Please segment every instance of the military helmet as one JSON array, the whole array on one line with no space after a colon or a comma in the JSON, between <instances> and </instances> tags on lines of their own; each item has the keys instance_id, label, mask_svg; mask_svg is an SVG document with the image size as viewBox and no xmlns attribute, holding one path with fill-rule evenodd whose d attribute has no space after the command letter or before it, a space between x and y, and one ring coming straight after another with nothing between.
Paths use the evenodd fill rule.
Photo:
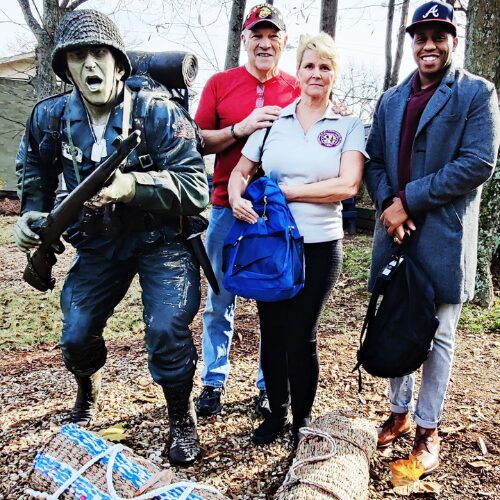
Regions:
<instances>
[{"instance_id":1,"label":"military helmet","mask_svg":"<svg viewBox=\"0 0 500 500\"><path fill-rule=\"evenodd\" d=\"M122 37L117 27L109 17L98 11L91 9L82 9L67 13L61 20L56 30L55 37L55 47L52 53L52 67L54 72L66 83L71 83L66 73L66 61L64 55L65 51L92 46L105 46L111 48L113 52L125 70L124 79L128 78L131 73L131 65L127 55Z\"/></svg>"}]
</instances>

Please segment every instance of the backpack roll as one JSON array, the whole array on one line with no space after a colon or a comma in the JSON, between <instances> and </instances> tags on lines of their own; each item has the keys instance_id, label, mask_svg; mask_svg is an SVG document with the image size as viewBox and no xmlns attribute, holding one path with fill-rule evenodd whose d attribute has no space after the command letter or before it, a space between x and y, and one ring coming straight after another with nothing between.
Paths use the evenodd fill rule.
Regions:
<instances>
[{"instance_id":1,"label":"backpack roll","mask_svg":"<svg viewBox=\"0 0 500 500\"><path fill-rule=\"evenodd\" d=\"M415 371L423 364L432 348L432 342L440 322L436 316L435 293L431 282L428 277L416 262L399 247L388 263L379 274L370 301L361 334L360 347L357 353L357 369L361 366L370 374L378 377L393 378L407 375Z\"/></svg>"},{"instance_id":2,"label":"backpack roll","mask_svg":"<svg viewBox=\"0 0 500 500\"><path fill-rule=\"evenodd\" d=\"M223 248L223 257L224 287L235 295L267 302L273 302L292 298L303 288L305 276L304 267L304 244L283 193L275 181L264 175L251 183L245 192L244 197L252 202L254 210L260 215L256 224L250 224L236 219L225 240Z\"/></svg>"}]
</instances>

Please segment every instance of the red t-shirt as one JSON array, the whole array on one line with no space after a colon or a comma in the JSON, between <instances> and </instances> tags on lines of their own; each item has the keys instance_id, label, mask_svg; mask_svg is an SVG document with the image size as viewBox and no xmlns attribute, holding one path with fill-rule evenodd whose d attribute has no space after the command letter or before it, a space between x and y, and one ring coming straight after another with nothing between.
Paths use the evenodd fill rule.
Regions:
<instances>
[{"instance_id":1,"label":"red t-shirt","mask_svg":"<svg viewBox=\"0 0 500 500\"><path fill-rule=\"evenodd\" d=\"M219 130L237 123L246 118L256 106L257 96L257 86L260 82L243 65L213 75L207 82L203 90L195 119L201 129L210 130ZM212 202L216 205L229 207L227 187L230 174L240 158L242 149L246 141L246 137L233 144L225 150L217 154L213 178L213 191ZM300 95L300 90L294 77L281 71L279 74L264 83L264 105L277 105L284 108Z\"/></svg>"}]
</instances>

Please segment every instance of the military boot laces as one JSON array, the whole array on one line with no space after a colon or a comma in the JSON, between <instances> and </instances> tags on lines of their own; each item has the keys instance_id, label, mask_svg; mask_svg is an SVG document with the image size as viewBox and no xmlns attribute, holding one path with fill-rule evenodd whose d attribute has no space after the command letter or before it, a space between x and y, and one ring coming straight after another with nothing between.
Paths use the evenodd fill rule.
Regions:
<instances>
[{"instance_id":1,"label":"military boot laces","mask_svg":"<svg viewBox=\"0 0 500 500\"><path fill-rule=\"evenodd\" d=\"M192 382L187 384L175 387L163 387L167 403L170 428L170 432L168 457L171 464L185 466L190 465L200 455L200 446L198 434L196 428L196 415L191 395L192 386Z\"/></svg>"},{"instance_id":2,"label":"military boot laces","mask_svg":"<svg viewBox=\"0 0 500 500\"><path fill-rule=\"evenodd\" d=\"M100 370L90 376L75 376L78 388L75 403L70 418L71 422L81 426L88 426L95 417L97 409L97 402L101 386L102 374L101 370Z\"/></svg>"}]
</instances>

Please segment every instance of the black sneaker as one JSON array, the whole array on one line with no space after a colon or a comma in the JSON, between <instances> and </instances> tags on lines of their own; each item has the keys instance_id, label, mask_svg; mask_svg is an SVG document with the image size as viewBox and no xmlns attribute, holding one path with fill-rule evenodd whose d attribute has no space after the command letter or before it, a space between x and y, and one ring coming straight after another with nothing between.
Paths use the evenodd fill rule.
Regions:
<instances>
[{"instance_id":1,"label":"black sneaker","mask_svg":"<svg viewBox=\"0 0 500 500\"><path fill-rule=\"evenodd\" d=\"M202 391L197 399L195 404L196 412L198 416L208 416L217 414L221 412L222 406L221 401L221 397L224 393L224 387L204 386Z\"/></svg>"},{"instance_id":2,"label":"black sneaker","mask_svg":"<svg viewBox=\"0 0 500 500\"><path fill-rule=\"evenodd\" d=\"M259 445L271 443L276 440L278 436L284 428L288 421L286 417L282 418L275 418L271 415L264 420L257 428L252 435L251 438L254 443Z\"/></svg>"},{"instance_id":3,"label":"black sneaker","mask_svg":"<svg viewBox=\"0 0 500 500\"><path fill-rule=\"evenodd\" d=\"M270 406L267 394L267 392L264 388L263 390L259 390L259 394L256 401L255 412L257 415L266 418L270 416L271 414Z\"/></svg>"}]
</instances>

